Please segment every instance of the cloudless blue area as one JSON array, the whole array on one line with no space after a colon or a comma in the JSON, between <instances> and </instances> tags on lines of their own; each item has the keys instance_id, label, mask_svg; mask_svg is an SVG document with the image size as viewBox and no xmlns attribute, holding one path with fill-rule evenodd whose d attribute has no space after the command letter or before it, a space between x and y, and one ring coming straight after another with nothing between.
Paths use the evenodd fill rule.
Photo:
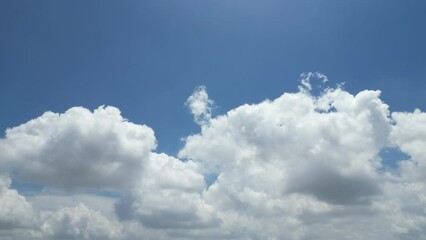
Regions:
<instances>
[{"instance_id":1,"label":"cloudless blue area","mask_svg":"<svg viewBox=\"0 0 426 240\"><path fill-rule=\"evenodd\" d=\"M212 173L204 175L204 179L206 183L207 187L209 187L214 184L217 180L218 178L218 174L214 173Z\"/></svg>"},{"instance_id":2,"label":"cloudless blue area","mask_svg":"<svg viewBox=\"0 0 426 240\"><path fill-rule=\"evenodd\" d=\"M379 155L382 160L382 164L384 168L393 169L397 168L397 163L400 161L406 160L410 159L410 156L403 152L398 148L394 148L388 147L387 148L383 148L379 153Z\"/></svg>"},{"instance_id":3,"label":"cloudless blue area","mask_svg":"<svg viewBox=\"0 0 426 240\"><path fill-rule=\"evenodd\" d=\"M415 108L426 110L424 95L426 88L426 1L420 0L288 0L284 1L216 0L170 0L119 1L115 0L70 0L66 1L48 0L1 0L0 8L0 131L23 123L47 111L62 112L73 106L82 106L93 109L103 104L119 107L126 118L133 122L146 124L155 130L160 150L174 155L182 145L179 138L200 131L183 104L196 86L206 85L210 96L217 104L216 115L239 105L274 98L285 92L297 92L297 80L301 72L319 71L327 75L331 82L346 82L345 88L353 93L366 89L382 89L382 99L391 106L391 111L411 111Z\"/></svg>"}]
</instances>

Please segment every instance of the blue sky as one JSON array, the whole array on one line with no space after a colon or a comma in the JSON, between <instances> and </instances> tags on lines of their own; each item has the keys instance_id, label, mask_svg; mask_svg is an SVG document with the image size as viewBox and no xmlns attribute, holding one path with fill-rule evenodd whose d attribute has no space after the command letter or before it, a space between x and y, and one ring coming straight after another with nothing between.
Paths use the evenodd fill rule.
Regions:
<instances>
[{"instance_id":1,"label":"blue sky","mask_svg":"<svg viewBox=\"0 0 426 240\"><path fill-rule=\"evenodd\" d=\"M342 239L386 239L393 240L426 239L426 104L424 100L426 68L426 2L421 0L269 0L265 1L241 0L89 0L1 0L0 8L0 239L119 239L278 239L301 240Z\"/></svg>"},{"instance_id":2,"label":"blue sky","mask_svg":"<svg viewBox=\"0 0 426 240\"><path fill-rule=\"evenodd\" d=\"M426 34L423 30L426 19L424 1L191 1L79 1L7 1L0 2L0 107L2 111L0 130L17 125L37 116L47 110L62 112L73 106L84 106L91 109L103 104L117 106L129 120L151 126L156 132L160 150L175 154L181 145L179 138L198 130L183 104L196 86L206 85L217 106L214 113L222 113L243 103L253 103L268 98L274 98L286 91L295 91L300 72L321 71L333 82L346 82L345 86L351 93L366 89L381 89L383 101L390 105L392 110L411 111L416 107L424 109L423 92L426 87L423 79L426 73Z\"/></svg>"}]
</instances>

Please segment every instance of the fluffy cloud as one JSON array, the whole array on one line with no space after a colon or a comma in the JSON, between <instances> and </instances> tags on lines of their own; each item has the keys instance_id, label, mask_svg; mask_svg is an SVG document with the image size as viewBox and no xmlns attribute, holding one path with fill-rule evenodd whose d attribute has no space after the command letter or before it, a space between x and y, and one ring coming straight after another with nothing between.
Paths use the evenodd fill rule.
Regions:
<instances>
[{"instance_id":1,"label":"fluffy cloud","mask_svg":"<svg viewBox=\"0 0 426 240\"><path fill-rule=\"evenodd\" d=\"M391 138L393 143L403 151L411 156L411 160L400 162L401 172L405 178L416 178L410 180L426 180L426 130L426 113L420 111L417 108L413 113L401 112L392 113L392 117L395 122L392 131Z\"/></svg>"},{"instance_id":2,"label":"fluffy cloud","mask_svg":"<svg viewBox=\"0 0 426 240\"><path fill-rule=\"evenodd\" d=\"M122 226L117 222L110 221L99 212L89 209L82 203L73 208L67 207L61 209L55 212L43 212L41 215L42 224L41 225L41 234L38 236L45 238L47 237L55 239L115 239L122 234L121 233Z\"/></svg>"},{"instance_id":3,"label":"fluffy cloud","mask_svg":"<svg viewBox=\"0 0 426 240\"><path fill-rule=\"evenodd\" d=\"M205 87L197 88L186 103L201 129L199 133L186 137L184 146L176 157L154 152L156 138L149 127L128 122L115 107L101 107L92 112L81 107L73 108L62 114L47 113L20 126L7 130L6 137L0 140L0 168L10 170L18 179L42 184L44 188L57 187L64 189L89 189L98 194L97 189L112 188L117 194L114 198L103 199L98 207L95 202L101 197L84 193L74 200L66 201L45 193L25 199L10 187L10 180L0 181L0 203L14 201L13 210L7 213L0 211L0 223L5 219L17 228L26 228L32 230L34 238L115 239L287 239L301 240L322 239L422 239L426 237L426 195L425 172L426 114L418 110L412 113L390 112L388 106L380 98L380 91L365 90L353 95L341 87L331 88L320 86L320 94L314 93L318 86L311 81L318 80L324 85L328 78L320 73L306 73L301 76L301 85L298 92L284 94L276 99L240 106L220 116L211 116L213 101L209 98ZM386 166L380 154L381 149L390 147L398 148L411 157L407 160L397 162L396 167ZM39 224L19 223L22 219L34 219L33 207L37 209L36 213ZM80 199L85 204L75 205ZM114 212L109 209L114 204Z\"/></svg>"},{"instance_id":4,"label":"fluffy cloud","mask_svg":"<svg viewBox=\"0 0 426 240\"><path fill-rule=\"evenodd\" d=\"M201 194L205 188L205 184L203 176L197 172L198 165L190 161L184 162L178 160L165 154L158 154L152 153L150 160L150 164L147 168L140 181L130 194L115 205L118 216L125 220L135 219L147 227L159 229L193 229L210 227L218 225L219 221L214 215L212 207L206 204L201 197Z\"/></svg>"},{"instance_id":5,"label":"fluffy cloud","mask_svg":"<svg viewBox=\"0 0 426 240\"><path fill-rule=\"evenodd\" d=\"M32 204L15 190L10 188L11 182L10 178L2 176L0 180L0 239L14 238L25 239L115 239L122 236L122 225L114 220L110 220L97 211L88 208L85 204L81 203L75 207L65 207L57 209L53 211L45 211L38 209L33 209ZM67 202L62 200L60 204L52 204L51 198L43 200L53 207L57 207Z\"/></svg>"},{"instance_id":6,"label":"fluffy cloud","mask_svg":"<svg viewBox=\"0 0 426 240\"><path fill-rule=\"evenodd\" d=\"M241 237L248 233L247 238L279 238L302 239L309 236L312 228L308 227L309 218L320 218L325 236L334 230L325 226L333 226L338 216L346 212L362 211L368 213L372 212L371 205L383 192L382 176L377 173L381 163L378 154L381 148L388 145L388 139L391 129L388 106L379 99L380 91L363 91L354 96L340 88L326 90L319 96L310 95L311 86L308 75L299 93L286 93L274 100L268 100L258 104L244 105L230 111L225 115L212 119L208 125L203 125L201 133L187 137L185 147L180 151L179 157L201 163L203 174L218 174L217 180L203 195L205 201L216 209L224 222L223 227L229 229L231 236Z\"/></svg>"},{"instance_id":7,"label":"fluffy cloud","mask_svg":"<svg viewBox=\"0 0 426 240\"><path fill-rule=\"evenodd\" d=\"M27 202L26 198L18 193L15 189L10 189L11 182L10 178L4 176L0 176L0 231L6 229L24 228L32 226L35 220L35 216L31 204Z\"/></svg>"},{"instance_id":8,"label":"fluffy cloud","mask_svg":"<svg viewBox=\"0 0 426 240\"><path fill-rule=\"evenodd\" d=\"M197 88L196 88L194 92L187 100L185 104L186 104L193 115L194 116L194 120L197 124L201 125L206 124L210 121L211 117L212 105L213 107L214 101L210 99L209 98L205 86L201 86Z\"/></svg>"},{"instance_id":9,"label":"fluffy cloud","mask_svg":"<svg viewBox=\"0 0 426 240\"><path fill-rule=\"evenodd\" d=\"M2 164L17 171L20 180L46 185L66 188L87 187L101 187L108 188L124 186L139 176L143 167L143 163L148 157L151 150L155 148L156 142L153 131L144 125L133 124L122 117L119 110L113 107L105 107L101 106L93 112L81 107L74 107L62 114L47 112L37 118L19 126L7 130L5 139L0 140L0 156Z\"/></svg>"},{"instance_id":10,"label":"fluffy cloud","mask_svg":"<svg viewBox=\"0 0 426 240\"><path fill-rule=\"evenodd\" d=\"M385 192L382 197L381 201L375 202L374 207L379 210L377 215L381 216L381 221L385 223L393 237L393 239L424 239L426 236L426 186L425 182L413 182L409 183L405 182L400 182L396 183L392 182L385 183Z\"/></svg>"},{"instance_id":11,"label":"fluffy cloud","mask_svg":"<svg viewBox=\"0 0 426 240\"><path fill-rule=\"evenodd\" d=\"M220 180L218 184L223 182L229 192L240 193L245 189L267 194L268 198L275 197L279 198L288 193L301 193L313 195L320 200L336 204L351 204L368 202L371 197L380 192L376 179L376 167L380 165L377 155L386 142L390 129L387 106L381 102L377 91L365 91L353 96L340 89L327 91L323 96L316 98L305 93L285 94L277 99L253 105L244 105L212 120L210 125L202 127L202 133L187 137L185 146L178 155L202 163L206 172L220 174Z\"/></svg>"}]
</instances>

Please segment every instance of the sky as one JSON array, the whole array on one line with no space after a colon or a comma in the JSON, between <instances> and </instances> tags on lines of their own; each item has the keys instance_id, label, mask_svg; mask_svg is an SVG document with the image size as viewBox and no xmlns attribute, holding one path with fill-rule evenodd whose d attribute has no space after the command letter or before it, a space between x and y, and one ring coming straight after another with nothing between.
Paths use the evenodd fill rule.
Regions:
<instances>
[{"instance_id":1,"label":"sky","mask_svg":"<svg viewBox=\"0 0 426 240\"><path fill-rule=\"evenodd\" d=\"M287 0L247 1L238 0L110 1L2 0L0 7L0 239L304 239L426 239L426 150L426 103L424 99L426 67L426 34L424 30L426 3L422 1Z\"/></svg>"}]
</instances>

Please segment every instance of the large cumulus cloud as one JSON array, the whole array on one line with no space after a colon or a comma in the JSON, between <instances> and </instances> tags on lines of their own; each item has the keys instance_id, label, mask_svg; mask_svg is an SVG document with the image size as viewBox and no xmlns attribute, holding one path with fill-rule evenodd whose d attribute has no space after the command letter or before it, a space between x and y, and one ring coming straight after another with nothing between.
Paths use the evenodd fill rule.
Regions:
<instances>
[{"instance_id":1,"label":"large cumulus cloud","mask_svg":"<svg viewBox=\"0 0 426 240\"><path fill-rule=\"evenodd\" d=\"M25 198L11 188L9 178L0 181L0 203L15 201L13 211L0 211L0 224L7 221L9 229L28 229L27 238L114 239L291 239L299 240L322 239L422 239L426 237L426 160L426 114L417 109L413 112L389 112L389 106L380 99L380 91L365 90L355 94L348 93L342 86L326 87L327 77L319 73L305 73L302 77L298 92L284 94L275 99L253 104L244 104L219 116L214 116L213 100L209 99L206 87L197 87L186 103L201 131L185 138L185 144L176 157L155 152L156 143L153 130L146 126L132 123L122 117L119 110L113 107L101 107L92 112L82 107L74 107L62 114L48 112L37 118L21 125L7 130L5 138L0 140L0 171L7 172L19 182L32 182L40 184L47 193ZM51 187L80 194L81 203L62 207L60 198L48 195ZM380 154L382 148L398 148L409 156L388 167ZM106 189L114 193L98 207L94 203ZM50 204L49 209L33 209ZM0 236L6 232L0 228ZM68 192L62 198L72 195Z\"/></svg>"},{"instance_id":2,"label":"large cumulus cloud","mask_svg":"<svg viewBox=\"0 0 426 240\"><path fill-rule=\"evenodd\" d=\"M37 118L19 126L7 130L5 139L0 140L0 156L2 164L16 171L20 180L65 188L88 187L98 187L110 188L128 185L129 181L139 176L143 167L143 163L148 157L151 150L155 148L156 144L153 130L144 125L139 125L129 122L121 116L120 111L114 107L101 107L92 112L82 107L74 107L62 114L47 112Z\"/></svg>"},{"instance_id":3,"label":"large cumulus cloud","mask_svg":"<svg viewBox=\"0 0 426 240\"><path fill-rule=\"evenodd\" d=\"M225 184L230 192L240 193L242 189L247 188L256 192L266 193L279 198L286 194L295 193L311 194L320 200L336 204L351 204L368 202L371 197L380 192L377 180L376 168L381 164L376 154L386 144L390 129L387 106L379 98L379 91L364 91L354 96L340 89L330 90L318 98L302 92L284 95L272 101L266 101L259 104L241 106L211 121L211 125L203 126L201 133L187 138L185 146L178 155L204 164L206 172L220 174L218 184Z\"/></svg>"}]
</instances>

